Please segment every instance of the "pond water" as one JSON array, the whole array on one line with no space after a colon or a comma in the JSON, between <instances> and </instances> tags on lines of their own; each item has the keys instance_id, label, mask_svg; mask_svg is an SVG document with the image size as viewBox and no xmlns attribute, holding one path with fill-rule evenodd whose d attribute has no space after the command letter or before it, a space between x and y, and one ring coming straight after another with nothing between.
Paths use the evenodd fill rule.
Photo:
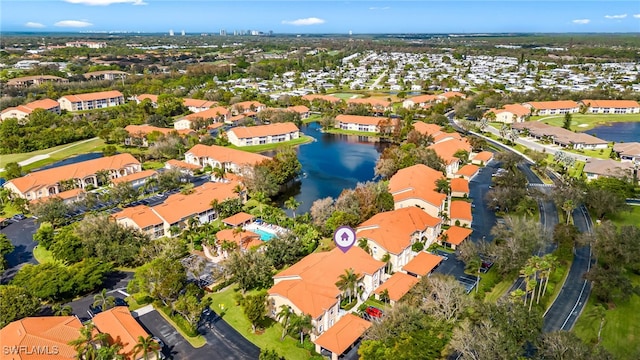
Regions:
<instances>
[{"instance_id":1,"label":"pond water","mask_svg":"<svg viewBox=\"0 0 640 360\"><path fill-rule=\"evenodd\" d=\"M314 142L297 147L298 158L302 165L303 174L300 180L276 201L280 204L292 195L301 204L296 213L303 213L309 211L314 201L329 196L335 198L339 196L343 189L354 188L358 183L373 180L375 164L379 157L381 152L388 144L380 143L376 137L321 133L321 126L317 123L312 123L301 127L303 133L314 138Z\"/></svg>"},{"instance_id":2,"label":"pond water","mask_svg":"<svg viewBox=\"0 0 640 360\"><path fill-rule=\"evenodd\" d=\"M36 171L54 168L66 165L78 163L103 157L103 152L93 152L91 153L87 153L68 158L64 159L37 169Z\"/></svg>"},{"instance_id":3,"label":"pond water","mask_svg":"<svg viewBox=\"0 0 640 360\"><path fill-rule=\"evenodd\" d=\"M587 131L588 134L595 136L601 139L618 143L625 142L640 142L640 122L617 122L613 123L610 123L606 125L599 126ZM640 115L638 115L639 119Z\"/></svg>"}]
</instances>

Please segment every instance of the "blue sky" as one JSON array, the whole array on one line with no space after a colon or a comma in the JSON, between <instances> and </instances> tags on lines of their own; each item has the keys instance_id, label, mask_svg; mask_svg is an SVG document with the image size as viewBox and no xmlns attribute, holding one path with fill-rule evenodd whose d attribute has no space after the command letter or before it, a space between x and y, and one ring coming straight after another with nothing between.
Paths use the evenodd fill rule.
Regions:
<instances>
[{"instance_id":1,"label":"blue sky","mask_svg":"<svg viewBox=\"0 0 640 360\"><path fill-rule=\"evenodd\" d=\"M184 29L187 33L218 33L219 29L234 30L255 30L297 34L314 33L386 33L472 33L513 32L640 32L640 1L577 0L561 1L540 0L536 1L519 0L501 1L472 0L369 1L299 0L280 1L262 0L255 1L177 0L2 0L0 7L0 31L119 31L168 32L171 28L177 33Z\"/></svg>"}]
</instances>

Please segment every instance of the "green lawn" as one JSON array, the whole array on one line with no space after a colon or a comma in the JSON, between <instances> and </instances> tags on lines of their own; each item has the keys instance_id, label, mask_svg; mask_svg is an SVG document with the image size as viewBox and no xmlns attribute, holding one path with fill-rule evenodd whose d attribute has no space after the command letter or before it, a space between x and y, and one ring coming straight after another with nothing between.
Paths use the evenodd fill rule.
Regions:
<instances>
[{"instance_id":1,"label":"green lawn","mask_svg":"<svg viewBox=\"0 0 640 360\"><path fill-rule=\"evenodd\" d=\"M218 313L221 313L221 305L225 310L223 319L250 341L262 349L269 348L274 350L281 356L288 360L299 359L307 359L311 357L310 352L297 346L299 340L286 336L284 340L280 342L280 337L282 332L282 328L280 324L274 321L270 321L268 326L261 335L252 333L250 323L246 318L240 306L235 304L234 296L236 292L232 286L225 290L208 295L212 298L212 309Z\"/></svg>"},{"instance_id":2,"label":"green lawn","mask_svg":"<svg viewBox=\"0 0 640 360\"><path fill-rule=\"evenodd\" d=\"M609 159L612 151L612 147L608 147L607 149L595 150L579 150L565 149L565 151L596 158L605 159Z\"/></svg>"},{"instance_id":3,"label":"green lawn","mask_svg":"<svg viewBox=\"0 0 640 360\"><path fill-rule=\"evenodd\" d=\"M53 257L51 251L47 250L40 246L36 246L33 251L33 255L36 260L39 264L56 262L56 261Z\"/></svg>"},{"instance_id":4,"label":"green lawn","mask_svg":"<svg viewBox=\"0 0 640 360\"><path fill-rule=\"evenodd\" d=\"M636 122L640 121L640 116L637 114L572 114L572 118L571 131L585 131L610 122ZM556 116L537 116L531 117L530 121L536 121L542 119L543 122L550 125L562 127L564 120L564 115L558 115Z\"/></svg>"},{"instance_id":5,"label":"green lawn","mask_svg":"<svg viewBox=\"0 0 640 360\"><path fill-rule=\"evenodd\" d=\"M144 170L156 170L164 167L164 162L156 161L147 161L143 163L142 166Z\"/></svg>"},{"instance_id":6,"label":"green lawn","mask_svg":"<svg viewBox=\"0 0 640 360\"><path fill-rule=\"evenodd\" d=\"M511 279L506 279L501 281L494 286L490 291L485 293L485 302L497 302L508 290L513 283L514 283L515 279L509 278ZM483 275L485 276L490 273L491 273L491 270L486 274ZM482 285L482 277L480 282ZM493 272L496 273L495 269Z\"/></svg>"},{"instance_id":7,"label":"green lawn","mask_svg":"<svg viewBox=\"0 0 640 360\"><path fill-rule=\"evenodd\" d=\"M358 99L359 98L363 96L361 94L351 93L332 93L334 94L329 94L336 97L337 97L341 99L347 100L351 98L355 95Z\"/></svg>"},{"instance_id":8,"label":"green lawn","mask_svg":"<svg viewBox=\"0 0 640 360\"><path fill-rule=\"evenodd\" d=\"M0 217L7 218L13 217L12 216L22 212L22 211L15 207L13 203L9 202L4 206L3 210L3 214L0 215Z\"/></svg>"},{"instance_id":9,"label":"green lawn","mask_svg":"<svg viewBox=\"0 0 640 360\"><path fill-rule=\"evenodd\" d=\"M50 156L47 160L50 163L66 158L70 156L85 153L101 150L104 145L104 140L96 138L82 144L81 141L70 144L62 145L47 149L26 153L9 154L0 156L0 168L3 168L7 163L14 162L18 162L29 159L34 156L46 154L54 151L58 151Z\"/></svg>"},{"instance_id":10,"label":"green lawn","mask_svg":"<svg viewBox=\"0 0 640 360\"><path fill-rule=\"evenodd\" d=\"M228 147L232 148L250 152L258 153L276 149L280 147L284 147L295 146L308 143L314 140L309 136L304 135L296 139L290 141L277 143L273 144L269 144L250 146L244 146L240 147L232 145Z\"/></svg>"},{"instance_id":11,"label":"green lawn","mask_svg":"<svg viewBox=\"0 0 640 360\"><path fill-rule=\"evenodd\" d=\"M618 214L610 220L619 225L631 225L640 226L640 206L630 206L630 211L625 211Z\"/></svg>"},{"instance_id":12,"label":"green lawn","mask_svg":"<svg viewBox=\"0 0 640 360\"><path fill-rule=\"evenodd\" d=\"M303 120L303 123L306 124L319 121L322 117L322 115L320 114L312 114L307 118Z\"/></svg>"},{"instance_id":13,"label":"green lawn","mask_svg":"<svg viewBox=\"0 0 640 360\"><path fill-rule=\"evenodd\" d=\"M337 128L330 128L332 129L324 130L324 131L328 133L339 134L351 135L364 136L375 137L379 137L379 133L365 132L359 131L345 130Z\"/></svg>"},{"instance_id":14,"label":"green lawn","mask_svg":"<svg viewBox=\"0 0 640 360\"><path fill-rule=\"evenodd\" d=\"M640 295L634 294L627 303L614 304L616 305L606 311L606 318L601 335L602 341L602 345L618 359L626 359L635 358L640 352L640 318ZM600 320L592 318L591 314L596 303L591 297L575 325L573 330L579 337L588 342L596 342ZM635 286L640 285L640 276L632 274L631 279Z\"/></svg>"}]
</instances>

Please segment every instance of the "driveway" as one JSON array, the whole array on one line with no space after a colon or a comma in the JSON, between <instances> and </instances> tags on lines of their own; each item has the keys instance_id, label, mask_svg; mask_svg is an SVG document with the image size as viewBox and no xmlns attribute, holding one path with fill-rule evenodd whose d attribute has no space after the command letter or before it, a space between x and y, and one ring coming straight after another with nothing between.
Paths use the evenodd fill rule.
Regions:
<instances>
[{"instance_id":1,"label":"driveway","mask_svg":"<svg viewBox=\"0 0 640 360\"><path fill-rule=\"evenodd\" d=\"M126 289L127 283L133 278L134 272L121 272L117 271L110 274L105 281L102 288L107 289L107 295L123 299L127 297ZM84 297L77 299L66 304L71 306L74 314L82 321L88 320L92 317L89 310L92 305L94 300L94 296L98 292L84 296Z\"/></svg>"},{"instance_id":2,"label":"driveway","mask_svg":"<svg viewBox=\"0 0 640 360\"><path fill-rule=\"evenodd\" d=\"M166 345L163 353L170 359L187 359L191 360L206 359L256 359L259 357L260 349L248 341L214 313L212 311L209 316L204 318L199 329L201 333L208 342L202 347L197 349L193 347L170 325L165 320L156 310L139 317L138 320L145 329L151 334L160 338Z\"/></svg>"},{"instance_id":3,"label":"driveway","mask_svg":"<svg viewBox=\"0 0 640 360\"><path fill-rule=\"evenodd\" d=\"M494 237L490 233L491 229L496 223L496 216L493 209L489 209L485 198L490 186L492 182L492 176L500 167L500 163L493 160L484 167L480 169L478 173L469 183L470 197L473 201L472 216L472 222L471 227L473 231L471 238L472 241L476 242L484 238L490 242Z\"/></svg>"},{"instance_id":4,"label":"driveway","mask_svg":"<svg viewBox=\"0 0 640 360\"><path fill-rule=\"evenodd\" d=\"M17 222L9 220L11 223L0 231L7 236L15 248L13 252L7 255L8 268L3 274L1 281L2 284L9 282L15 275L18 270L26 263L39 264L33 256L33 250L37 243L33 240L33 236L39 227L33 218L28 218Z\"/></svg>"}]
</instances>

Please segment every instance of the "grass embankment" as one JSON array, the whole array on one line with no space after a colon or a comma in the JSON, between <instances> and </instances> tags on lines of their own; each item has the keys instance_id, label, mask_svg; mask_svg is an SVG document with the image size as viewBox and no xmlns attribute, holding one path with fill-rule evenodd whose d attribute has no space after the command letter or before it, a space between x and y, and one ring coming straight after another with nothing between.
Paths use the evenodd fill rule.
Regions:
<instances>
[{"instance_id":1,"label":"grass embankment","mask_svg":"<svg viewBox=\"0 0 640 360\"><path fill-rule=\"evenodd\" d=\"M68 157L85 153L97 151L101 151L105 144L103 140L98 138L95 138L88 141L84 140L73 143L27 153L8 154L0 156L0 168L4 168L7 163L24 161L38 155L43 155L54 152L48 158L26 166L23 168L33 168L32 165L37 163L38 166L43 166Z\"/></svg>"},{"instance_id":2,"label":"grass embankment","mask_svg":"<svg viewBox=\"0 0 640 360\"><path fill-rule=\"evenodd\" d=\"M36 246L33 251L33 255L36 260L39 264L58 262L53 258L52 252L48 250L41 246Z\"/></svg>"},{"instance_id":3,"label":"grass embankment","mask_svg":"<svg viewBox=\"0 0 640 360\"><path fill-rule=\"evenodd\" d=\"M306 349L299 347L299 339L294 339L288 335L281 342L282 327L279 323L269 319L265 322L264 331L258 334L254 334L251 329L251 325L244 314L242 308L236 304L234 297L237 292L232 286L225 290L208 295L212 298L212 309L220 314L223 308L223 319L230 325L251 342L262 349L268 348L276 351L278 355L289 360L299 359L302 360L311 358L311 353Z\"/></svg>"},{"instance_id":4,"label":"grass embankment","mask_svg":"<svg viewBox=\"0 0 640 360\"><path fill-rule=\"evenodd\" d=\"M303 120L303 123L306 124L319 121L322 119L322 115L320 114L312 114L307 118Z\"/></svg>"},{"instance_id":5,"label":"grass embankment","mask_svg":"<svg viewBox=\"0 0 640 360\"><path fill-rule=\"evenodd\" d=\"M380 137L379 133L371 132L356 131L350 130L346 130L335 128L330 128L332 129L323 130L324 132L329 133L335 134L354 135L359 136L376 137Z\"/></svg>"},{"instance_id":6,"label":"grass embankment","mask_svg":"<svg viewBox=\"0 0 640 360\"><path fill-rule=\"evenodd\" d=\"M640 295L634 294L627 302L613 305L605 312L605 321L602 329L601 338L601 343L603 347L613 354L615 358L622 359L636 358L640 352L640 313ZM591 296L581 315L575 325L573 330L577 336L588 342L593 343L597 343L597 335L600 324L600 318L594 314L595 301ZM635 286L640 285L640 276L631 274L630 279Z\"/></svg>"},{"instance_id":7,"label":"grass embankment","mask_svg":"<svg viewBox=\"0 0 640 360\"><path fill-rule=\"evenodd\" d=\"M578 131L583 132L608 123L619 122L640 122L640 116L637 114L572 114L572 121L570 129L573 131ZM537 116L531 117L530 121L541 121L547 124L555 126L562 127L564 122L564 115L559 115L555 116Z\"/></svg>"},{"instance_id":8,"label":"grass embankment","mask_svg":"<svg viewBox=\"0 0 640 360\"><path fill-rule=\"evenodd\" d=\"M281 147L288 147L295 146L308 143L313 141L313 137L304 135L296 139L284 142L274 143L276 144L269 144L249 146L238 146L230 145L229 148L231 148L245 151L250 152L258 153L267 151L274 150Z\"/></svg>"}]
</instances>

